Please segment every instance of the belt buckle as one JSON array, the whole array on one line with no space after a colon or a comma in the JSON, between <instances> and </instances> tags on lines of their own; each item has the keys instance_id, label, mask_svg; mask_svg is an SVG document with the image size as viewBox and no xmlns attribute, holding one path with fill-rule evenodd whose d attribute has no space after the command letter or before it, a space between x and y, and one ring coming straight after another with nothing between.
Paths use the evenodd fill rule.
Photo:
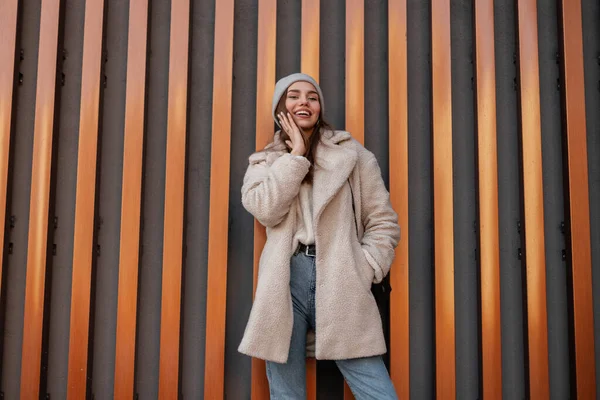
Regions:
<instances>
[{"instance_id":1,"label":"belt buckle","mask_svg":"<svg viewBox=\"0 0 600 400\"><path fill-rule=\"evenodd\" d=\"M315 254L311 254L309 253L310 245L306 245L305 248L305 255L309 257L314 257L317 255Z\"/></svg>"}]
</instances>

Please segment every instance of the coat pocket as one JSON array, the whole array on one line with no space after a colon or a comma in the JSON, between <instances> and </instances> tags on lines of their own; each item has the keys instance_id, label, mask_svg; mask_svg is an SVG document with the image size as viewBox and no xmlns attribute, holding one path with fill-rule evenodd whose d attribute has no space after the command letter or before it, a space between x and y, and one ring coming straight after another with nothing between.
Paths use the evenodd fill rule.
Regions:
<instances>
[{"instance_id":1,"label":"coat pocket","mask_svg":"<svg viewBox=\"0 0 600 400\"><path fill-rule=\"evenodd\" d=\"M366 289L370 290L374 277L374 271L367 259L361 244L357 240L354 247L355 249L355 260L357 271L361 278L363 284Z\"/></svg>"}]
</instances>

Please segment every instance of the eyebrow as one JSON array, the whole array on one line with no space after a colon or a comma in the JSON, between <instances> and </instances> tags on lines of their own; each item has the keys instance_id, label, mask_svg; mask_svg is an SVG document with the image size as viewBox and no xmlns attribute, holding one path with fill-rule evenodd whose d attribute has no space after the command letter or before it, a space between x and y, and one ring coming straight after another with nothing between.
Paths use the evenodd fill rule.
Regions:
<instances>
[{"instance_id":1,"label":"eyebrow","mask_svg":"<svg viewBox=\"0 0 600 400\"><path fill-rule=\"evenodd\" d=\"M294 93L299 93L302 91L295 89L290 89L292 90L288 90L288 94L293 92ZM318 92L312 90L307 92L310 94L316 94L318 97Z\"/></svg>"}]
</instances>

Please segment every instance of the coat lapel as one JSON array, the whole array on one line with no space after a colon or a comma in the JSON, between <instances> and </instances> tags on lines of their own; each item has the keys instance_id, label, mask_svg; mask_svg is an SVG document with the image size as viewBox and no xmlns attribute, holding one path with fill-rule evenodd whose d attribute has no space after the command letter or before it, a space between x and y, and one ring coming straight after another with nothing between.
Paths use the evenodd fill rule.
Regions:
<instances>
[{"instance_id":1,"label":"coat lapel","mask_svg":"<svg viewBox=\"0 0 600 400\"><path fill-rule=\"evenodd\" d=\"M332 132L327 130L323 135L317 151L315 168L313 178L313 209L314 223L316 224L324 208L338 192L347 179L354 168L357 161L357 152L352 148L345 146L340 146L339 143L352 138L348 132L340 131Z\"/></svg>"}]
</instances>

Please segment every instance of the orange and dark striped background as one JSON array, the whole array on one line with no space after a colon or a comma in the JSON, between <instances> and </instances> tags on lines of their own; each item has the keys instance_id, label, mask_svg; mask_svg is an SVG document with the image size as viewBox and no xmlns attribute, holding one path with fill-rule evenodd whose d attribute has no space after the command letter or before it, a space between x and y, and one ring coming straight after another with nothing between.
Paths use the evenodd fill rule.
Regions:
<instances>
[{"instance_id":1,"label":"orange and dark striped background","mask_svg":"<svg viewBox=\"0 0 600 400\"><path fill-rule=\"evenodd\" d=\"M316 77L324 90L328 119L335 127L348 130L377 156L403 230L389 279L393 290L382 306L389 351L385 358L400 399L595 399L600 353L600 267L600 4L595 0L433 0L429 1L385 0L0 0L0 209L2 258L0 265L0 396L9 399L201 399L267 399L268 391L263 363L236 352L251 306L259 256L266 232L240 205L240 189L249 154L268 143L274 130L269 108L276 79L300 70ZM333 362L307 360L309 399L352 399Z\"/></svg>"}]
</instances>

